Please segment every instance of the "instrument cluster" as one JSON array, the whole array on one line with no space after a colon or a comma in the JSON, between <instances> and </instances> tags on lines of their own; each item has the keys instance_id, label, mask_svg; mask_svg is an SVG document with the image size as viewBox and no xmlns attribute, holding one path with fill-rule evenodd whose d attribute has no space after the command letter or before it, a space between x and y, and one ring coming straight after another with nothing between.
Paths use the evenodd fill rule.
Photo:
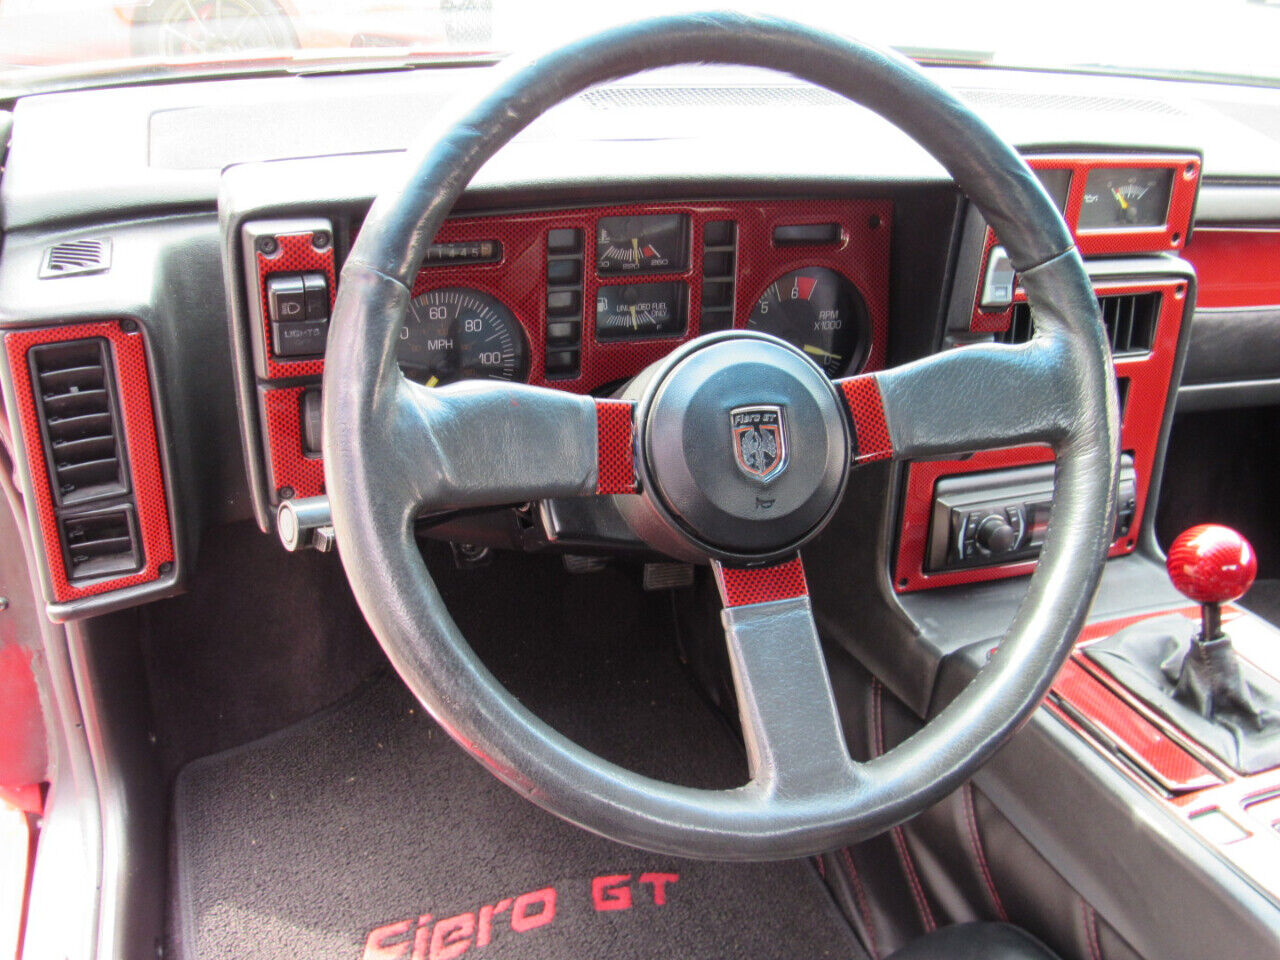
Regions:
<instances>
[{"instance_id":1,"label":"instrument cluster","mask_svg":"<svg viewBox=\"0 0 1280 960\"><path fill-rule=\"evenodd\" d=\"M795 345L833 378L883 365L887 315L888 263L892 210L887 200L802 200L648 204L453 218L441 229L419 273L397 355L405 375L431 387L473 377L537 383L577 392L605 392L690 338L712 331L749 328L773 334Z\"/></svg>"}]
</instances>

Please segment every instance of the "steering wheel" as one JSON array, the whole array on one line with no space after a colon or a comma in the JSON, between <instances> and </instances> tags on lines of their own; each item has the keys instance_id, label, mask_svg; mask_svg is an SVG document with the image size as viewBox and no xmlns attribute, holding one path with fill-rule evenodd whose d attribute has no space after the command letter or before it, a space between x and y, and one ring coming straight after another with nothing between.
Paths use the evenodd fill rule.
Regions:
<instances>
[{"instance_id":1,"label":"steering wheel","mask_svg":"<svg viewBox=\"0 0 1280 960\"><path fill-rule=\"evenodd\" d=\"M963 783L1038 706L1083 624L1109 545L1118 467L1118 404L1097 303L1068 229L1023 159L965 106L901 56L781 20L713 12L662 18L606 31L512 70L452 124L411 153L402 176L380 192L342 271L323 376L325 473L337 540L354 595L395 669L441 727L495 775L538 805L597 834L650 850L706 859L775 859L811 854L873 835L914 815ZM646 69L697 61L779 69L860 102L896 124L935 156L994 227L1020 275L1035 316L1035 336L1025 345L972 344L882 372L832 382L803 353L776 339L734 330L695 339L638 377L620 399L603 400L520 384L474 381L428 390L401 376L395 348L425 249L481 163L547 109L590 86ZM637 534L662 551L711 562L725 606L722 615L747 749L750 781L734 790L695 790L636 775L579 747L531 714L487 670L460 635L425 567L412 530L415 514L596 494L614 496ZM874 459L908 459L1043 442L1056 452L1056 497L1038 568L997 652L969 685L913 737L867 763L854 762L847 752L806 590L799 549L822 529L840 500L849 470ZM747 457L735 430L755 433Z\"/></svg>"}]
</instances>

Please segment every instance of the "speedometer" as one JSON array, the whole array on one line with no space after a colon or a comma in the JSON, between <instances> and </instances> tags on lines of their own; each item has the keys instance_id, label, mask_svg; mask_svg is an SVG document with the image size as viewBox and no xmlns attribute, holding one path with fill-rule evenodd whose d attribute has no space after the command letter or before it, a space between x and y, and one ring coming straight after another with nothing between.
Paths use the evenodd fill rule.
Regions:
<instances>
[{"instance_id":1,"label":"speedometer","mask_svg":"<svg viewBox=\"0 0 1280 960\"><path fill-rule=\"evenodd\" d=\"M432 387L464 379L526 380L528 370L528 353L523 330L511 311L494 297L471 288L444 288L430 291L412 300L397 349L397 361L407 377Z\"/></svg>"},{"instance_id":2,"label":"speedometer","mask_svg":"<svg viewBox=\"0 0 1280 960\"><path fill-rule=\"evenodd\" d=\"M832 378L852 369L856 371L866 356L870 340L870 323L865 303L853 284L833 270L823 267L807 267L788 273L768 286L757 302L747 324L748 328L771 334L785 340L804 351Z\"/></svg>"}]
</instances>

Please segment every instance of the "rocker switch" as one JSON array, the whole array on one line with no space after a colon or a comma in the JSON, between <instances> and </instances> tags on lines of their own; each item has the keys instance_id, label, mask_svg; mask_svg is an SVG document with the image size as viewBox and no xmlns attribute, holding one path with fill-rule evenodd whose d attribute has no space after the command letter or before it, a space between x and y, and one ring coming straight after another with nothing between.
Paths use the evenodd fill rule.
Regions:
<instances>
[{"instance_id":1,"label":"rocker switch","mask_svg":"<svg viewBox=\"0 0 1280 960\"><path fill-rule=\"evenodd\" d=\"M991 249L988 259L986 274L984 278L980 303L981 308L985 310L1003 310L1012 304L1015 282L1015 270L1004 248L997 245Z\"/></svg>"}]
</instances>

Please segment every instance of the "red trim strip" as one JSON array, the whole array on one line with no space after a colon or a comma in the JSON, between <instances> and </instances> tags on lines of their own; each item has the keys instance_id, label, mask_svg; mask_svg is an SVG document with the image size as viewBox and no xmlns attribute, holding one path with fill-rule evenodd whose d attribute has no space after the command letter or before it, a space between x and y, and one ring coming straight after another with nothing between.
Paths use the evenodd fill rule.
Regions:
<instances>
[{"instance_id":1,"label":"red trim strip","mask_svg":"<svg viewBox=\"0 0 1280 960\"><path fill-rule=\"evenodd\" d=\"M836 381L845 399L853 425L855 436L855 453L852 461L857 464L892 458L893 448L886 420L882 396L874 374L863 374L858 376Z\"/></svg>"},{"instance_id":2,"label":"red trim strip","mask_svg":"<svg viewBox=\"0 0 1280 960\"><path fill-rule=\"evenodd\" d=\"M302 233L276 236L278 248L270 257L258 251L256 257L258 276L258 288L263 326L266 374L269 379L319 374L323 372L323 357L305 359L279 358L274 354L267 293L267 280L271 275L280 273L323 272L327 278L331 314L337 291L333 237L323 249L316 249L313 242L314 234L311 230Z\"/></svg>"},{"instance_id":3,"label":"red trim strip","mask_svg":"<svg viewBox=\"0 0 1280 960\"><path fill-rule=\"evenodd\" d=\"M597 445L598 469L596 494L624 494L636 492L637 486L634 467L633 438L633 405L630 401L607 400L596 400L596 408L598 432Z\"/></svg>"},{"instance_id":4,"label":"red trim strip","mask_svg":"<svg viewBox=\"0 0 1280 960\"><path fill-rule=\"evenodd\" d=\"M286 499L316 496L324 493L324 460L318 456L309 456L305 450L302 431L302 397L307 387L293 387L274 389L264 389L261 393L272 483L269 493L273 499L280 498L279 491L284 487L293 491Z\"/></svg>"},{"instance_id":5,"label":"red trim strip","mask_svg":"<svg viewBox=\"0 0 1280 960\"><path fill-rule=\"evenodd\" d=\"M797 554L790 559L771 565L751 568L728 567L718 563L713 564L717 583L725 607L735 607L807 596L807 584L801 559Z\"/></svg>"},{"instance_id":6,"label":"red trim strip","mask_svg":"<svg viewBox=\"0 0 1280 960\"><path fill-rule=\"evenodd\" d=\"M1197 273L1197 308L1230 308L1273 307L1280 304L1280 272L1275 267L1280 261L1280 229L1244 229L1198 228L1184 250L1184 257L1195 265Z\"/></svg>"},{"instance_id":7,"label":"red trim strip","mask_svg":"<svg viewBox=\"0 0 1280 960\"><path fill-rule=\"evenodd\" d=\"M1163 782L1176 790L1194 790L1219 783L1218 777L1112 692L1072 658L1064 666L1053 686L1055 693L1122 745L1135 759L1139 759L1157 773Z\"/></svg>"},{"instance_id":8,"label":"red trim strip","mask_svg":"<svg viewBox=\"0 0 1280 960\"><path fill-rule=\"evenodd\" d=\"M164 477L160 459L145 344L140 326L126 332L117 320L11 332L4 337L41 534L49 569L53 600L62 603L159 580L161 565L173 563L174 555ZM70 584L64 561L27 356L29 349L35 345L103 337L110 342L124 435L120 440L127 452L144 562L143 569L134 574L81 585Z\"/></svg>"}]
</instances>

